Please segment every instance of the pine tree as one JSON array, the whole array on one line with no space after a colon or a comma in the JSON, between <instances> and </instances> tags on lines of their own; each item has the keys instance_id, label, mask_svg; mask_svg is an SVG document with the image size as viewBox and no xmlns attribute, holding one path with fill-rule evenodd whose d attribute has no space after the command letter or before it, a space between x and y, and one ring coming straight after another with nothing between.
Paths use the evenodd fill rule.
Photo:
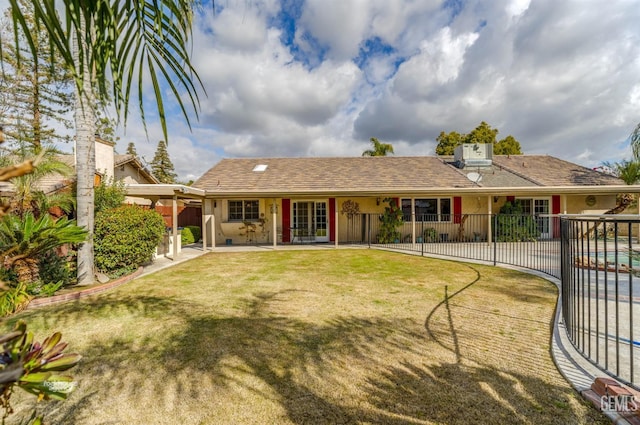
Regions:
<instances>
[{"instance_id":1,"label":"pine tree","mask_svg":"<svg viewBox=\"0 0 640 425\"><path fill-rule=\"evenodd\" d=\"M135 156L136 157L138 156L137 153L135 146L136 145L132 142L129 142L128 146L127 147L126 154Z\"/></svg>"},{"instance_id":2,"label":"pine tree","mask_svg":"<svg viewBox=\"0 0 640 425\"><path fill-rule=\"evenodd\" d=\"M176 182L177 175L174 171L174 167L169 156L166 143L164 140L160 140L157 147L154 157L151 163L151 169L154 176L162 183L166 183L171 184Z\"/></svg>"},{"instance_id":3,"label":"pine tree","mask_svg":"<svg viewBox=\"0 0 640 425\"><path fill-rule=\"evenodd\" d=\"M4 31L2 35L2 59L4 64L3 87L2 86L4 107L0 109L0 119L7 124L4 129L8 139L31 144L37 152L44 145L49 145L56 141L69 139L68 135L61 134L59 129L72 129L72 122L68 115L73 105L73 79L71 73L67 71L59 54L53 56L53 64L47 34L41 26L38 30L33 18L33 4L25 0L19 0L20 7L26 11L25 18L36 47L37 55L33 57L22 33L18 33L20 48L16 48L13 32ZM2 24L3 29L10 26ZM5 20L10 19L6 15Z\"/></svg>"}]
</instances>

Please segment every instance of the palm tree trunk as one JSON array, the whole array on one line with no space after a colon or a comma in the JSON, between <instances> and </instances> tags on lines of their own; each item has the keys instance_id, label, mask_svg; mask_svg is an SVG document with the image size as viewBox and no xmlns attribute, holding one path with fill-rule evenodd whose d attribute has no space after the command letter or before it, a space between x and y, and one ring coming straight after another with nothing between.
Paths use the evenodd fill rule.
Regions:
<instances>
[{"instance_id":1,"label":"palm tree trunk","mask_svg":"<svg viewBox=\"0 0 640 425\"><path fill-rule=\"evenodd\" d=\"M36 282L39 278L39 268L38 259L26 257L28 258L17 259L13 265L13 269L15 270L18 280L18 282L22 283L29 284Z\"/></svg>"},{"instance_id":2,"label":"palm tree trunk","mask_svg":"<svg viewBox=\"0 0 640 425\"><path fill-rule=\"evenodd\" d=\"M75 59L78 66L82 61L82 93L76 87L75 117L76 129L76 161L77 183L77 224L88 232L86 241L79 246L77 260L77 277L79 285L88 285L94 283L94 247L93 243L94 227L94 189L95 167L95 112L92 100L91 74L88 65L89 59L88 48L86 44L78 46L76 36L75 53ZM86 31L91 29L81 28ZM84 35L81 39L85 41Z\"/></svg>"}]
</instances>

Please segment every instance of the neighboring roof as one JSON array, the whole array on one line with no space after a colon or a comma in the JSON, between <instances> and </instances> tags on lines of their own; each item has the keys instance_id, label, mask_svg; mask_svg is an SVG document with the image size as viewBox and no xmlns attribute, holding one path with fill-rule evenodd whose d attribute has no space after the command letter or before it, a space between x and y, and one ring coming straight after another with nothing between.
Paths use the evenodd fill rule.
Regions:
<instances>
[{"instance_id":1,"label":"neighboring roof","mask_svg":"<svg viewBox=\"0 0 640 425\"><path fill-rule=\"evenodd\" d=\"M354 157L344 158L332 157L223 159L194 183L193 187L204 189L208 192L225 193L234 193L245 191L272 193L305 193L374 191L392 193L400 189L435 187L463 188L477 186L456 170L436 157ZM253 171L257 165L266 165L265 171Z\"/></svg>"},{"instance_id":2,"label":"neighboring roof","mask_svg":"<svg viewBox=\"0 0 640 425\"><path fill-rule=\"evenodd\" d=\"M231 196L253 195L276 196L280 194L302 195L350 193L381 194L432 192L489 193L498 188L516 188L523 192L538 192L553 188L554 193L611 193L623 191L640 192L640 186L627 187L620 179L547 155L513 155L509 156L494 156L492 167L469 167L461 170L453 165L450 158L430 156L406 157L385 157L253 158L223 159L194 183L193 187L206 190L208 196L224 195ZM482 175L482 181L472 181L467 175L472 172L477 172Z\"/></svg>"},{"instance_id":3,"label":"neighboring roof","mask_svg":"<svg viewBox=\"0 0 640 425\"><path fill-rule=\"evenodd\" d=\"M71 171L72 175L67 177L57 174L49 174L40 179L37 185L38 189L47 195L61 190L70 186L75 179ZM74 168L74 156L66 154L56 154L55 159L63 163L64 163L72 169Z\"/></svg>"},{"instance_id":4,"label":"neighboring roof","mask_svg":"<svg viewBox=\"0 0 640 425\"><path fill-rule=\"evenodd\" d=\"M37 188L47 195L51 194L71 186L75 180L74 172L72 171L70 176L66 177L59 174L53 174L47 175L38 181ZM159 184L159 180L148 171L142 164L138 158L132 155L114 155L114 166L116 167L128 164L138 171L146 180L153 184ZM55 157L57 160L66 164L73 170L75 167L75 160L73 154L56 154ZM10 182L5 182L0 185L0 194L6 196L13 192L13 186Z\"/></svg>"},{"instance_id":5,"label":"neighboring roof","mask_svg":"<svg viewBox=\"0 0 640 425\"><path fill-rule=\"evenodd\" d=\"M138 170L140 174L150 182L155 184L159 184L160 182L156 177L147 170L141 162L135 155L127 154L115 154L114 157L114 167L122 166L126 164L130 164L130 165Z\"/></svg>"}]
</instances>

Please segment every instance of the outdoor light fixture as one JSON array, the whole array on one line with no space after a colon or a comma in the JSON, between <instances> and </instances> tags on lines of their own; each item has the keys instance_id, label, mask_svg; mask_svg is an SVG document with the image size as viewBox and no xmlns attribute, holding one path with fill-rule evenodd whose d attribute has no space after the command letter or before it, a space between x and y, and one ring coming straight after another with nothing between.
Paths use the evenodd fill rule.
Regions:
<instances>
[{"instance_id":1,"label":"outdoor light fixture","mask_svg":"<svg viewBox=\"0 0 640 425\"><path fill-rule=\"evenodd\" d=\"M381 201L381 198L379 197L377 198L376 199L376 205L379 206Z\"/></svg>"}]
</instances>

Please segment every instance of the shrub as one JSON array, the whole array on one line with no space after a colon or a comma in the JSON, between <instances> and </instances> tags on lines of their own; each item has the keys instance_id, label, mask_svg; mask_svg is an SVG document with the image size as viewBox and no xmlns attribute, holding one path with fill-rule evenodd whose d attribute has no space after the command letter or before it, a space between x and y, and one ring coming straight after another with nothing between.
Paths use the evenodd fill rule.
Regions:
<instances>
[{"instance_id":1,"label":"shrub","mask_svg":"<svg viewBox=\"0 0 640 425\"><path fill-rule=\"evenodd\" d=\"M401 235L397 228L403 224L403 213L396 203L395 199L385 197L384 202L388 202L389 206L384 208L385 210L383 214L379 216L380 223L380 230L378 236L378 243L385 244L394 242L400 239Z\"/></svg>"},{"instance_id":2,"label":"shrub","mask_svg":"<svg viewBox=\"0 0 640 425\"><path fill-rule=\"evenodd\" d=\"M496 238L498 242L511 242L534 241L541 235L536 224L534 217L524 213L521 204L517 202L506 202L501 208L496 218Z\"/></svg>"},{"instance_id":3,"label":"shrub","mask_svg":"<svg viewBox=\"0 0 640 425\"><path fill-rule=\"evenodd\" d=\"M189 227L183 227L181 231L181 246L191 244L195 242L193 233L191 231Z\"/></svg>"},{"instance_id":4,"label":"shrub","mask_svg":"<svg viewBox=\"0 0 640 425\"><path fill-rule=\"evenodd\" d=\"M39 275L40 281L44 284L57 283L62 282L62 286L67 286L75 283L76 279L76 274L75 270L76 262L73 254L63 255L59 255L55 250L51 250L43 255L39 260Z\"/></svg>"},{"instance_id":5,"label":"shrub","mask_svg":"<svg viewBox=\"0 0 640 425\"><path fill-rule=\"evenodd\" d=\"M201 228L198 226L185 226L185 228L188 228L191 232L193 236L194 242L196 242L200 241L202 235Z\"/></svg>"},{"instance_id":6,"label":"shrub","mask_svg":"<svg viewBox=\"0 0 640 425\"><path fill-rule=\"evenodd\" d=\"M124 203L126 195L126 190L122 181L114 182L112 180L108 182L101 181L99 185L95 187L95 191L94 210L96 214L99 212L119 207Z\"/></svg>"},{"instance_id":7,"label":"shrub","mask_svg":"<svg viewBox=\"0 0 640 425\"><path fill-rule=\"evenodd\" d=\"M160 242L165 230L164 220L160 214L153 210L144 209L134 204L100 212L95 218L95 257L96 267L101 271L111 275L115 273L122 274L123 270L129 272L152 260L156 248Z\"/></svg>"},{"instance_id":8,"label":"shrub","mask_svg":"<svg viewBox=\"0 0 640 425\"><path fill-rule=\"evenodd\" d=\"M13 269L19 282L33 283L40 278L40 261L42 257L52 250L70 243L80 243L86 239L86 231L65 217L55 220L47 214L36 219L31 212L27 212L23 218L9 214L5 215L0 221L0 251L3 255L3 264L5 268Z\"/></svg>"},{"instance_id":9,"label":"shrub","mask_svg":"<svg viewBox=\"0 0 640 425\"><path fill-rule=\"evenodd\" d=\"M28 304L31 299L25 283L17 283L16 285L2 290L0 292L0 317L5 317L23 310Z\"/></svg>"}]
</instances>

